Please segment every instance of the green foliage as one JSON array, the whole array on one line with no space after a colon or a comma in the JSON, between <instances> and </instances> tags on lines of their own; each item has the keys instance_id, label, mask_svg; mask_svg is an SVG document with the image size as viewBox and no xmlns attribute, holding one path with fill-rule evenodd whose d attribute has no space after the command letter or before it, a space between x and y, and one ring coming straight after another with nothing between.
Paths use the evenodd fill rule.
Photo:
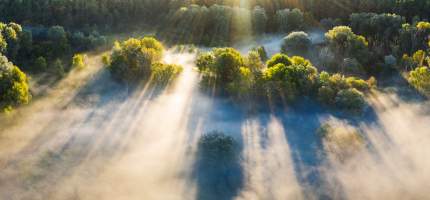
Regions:
<instances>
[{"instance_id":1,"label":"green foliage","mask_svg":"<svg viewBox=\"0 0 430 200\"><path fill-rule=\"evenodd\" d=\"M253 73L257 73L263 69L264 68L264 64L259 53L259 52L253 50L249 52L246 61L246 66L248 66L251 70Z\"/></svg>"},{"instance_id":2,"label":"green foliage","mask_svg":"<svg viewBox=\"0 0 430 200\"><path fill-rule=\"evenodd\" d=\"M86 65L85 62L86 55L84 54L75 54L72 59L72 67L78 69L83 69L85 66Z\"/></svg>"},{"instance_id":3,"label":"green foliage","mask_svg":"<svg viewBox=\"0 0 430 200\"><path fill-rule=\"evenodd\" d=\"M48 67L48 66L47 62L45 58L41 56L42 57L38 57L34 62L34 67L35 67L37 71L46 71Z\"/></svg>"},{"instance_id":4,"label":"green foliage","mask_svg":"<svg viewBox=\"0 0 430 200\"><path fill-rule=\"evenodd\" d=\"M299 9L296 8L291 10L289 9L280 10L276 12L276 18L278 25L278 30L281 32L287 32L299 30L303 29L304 20L304 16L303 12Z\"/></svg>"},{"instance_id":5,"label":"green foliage","mask_svg":"<svg viewBox=\"0 0 430 200\"><path fill-rule=\"evenodd\" d=\"M338 92L335 99L336 105L337 107L348 111L357 112L361 112L366 105L366 102L362 93L356 89L354 88L349 88L351 89L342 90Z\"/></svg>"},{"instance_id":6,"label":"green foliage","mask_svg":"<svg viewBox=\"0 0 430 200\"><path fill-rule=\"evenodd\" d=\"M422 50L419 50L413 54L412 58L414 63L415 63L419 66L422 66L424 63L426 56L426 52Z\"/></svg>"},{"instance_id":7,"label":"green foliage","mask_svg":"<svg viewBox=\"0 0 430 200\"><path fill-rule=\"evenodd\" d=\"M268 17L264 8L260 6L255 6L252 12L252 19L251 17L252 23L253 33L256 35L260 35L266 32L268 20Z\"/></svg>"},{"instance_id":8,"label":"green foliage","mask_svg":"<svg viewBox=\"0 0 430 200\"><path fill-rule=\"evenodd\" d=\"M412 70L418 67L429 65L430 65L430 58L425 51L421 50L418 50L411 56L404 54L402 58L402 64L405 70Z\"/></svg>"},{"instance_id":9,"label":"green foliage","mask_svg":"<svg viewBox=\"0 0 430 200\"><path fill-rule=\"evenodd\" d=\"M411 84L412 85L418 90L423 93L427 95L430 95L430 68L425 66L421 66L423 67L419 67L414 70L410 72L409 77L408 79Z\"/></svg>"},{"instance_id":10,"label":"green foliage","mask_svg":"<svg viewBox=\"0 0 430 200\"><path fill-rule=\"evenodd\" d=\"M102 62L104 65L105 66L110 66L111 62L111 61L110 57L108 53L106 53L102 55Z\"/></svg>"},{"instance_id":11,"label":"green foliage","mask_svg":"<svg viewBox=\"0 0 430 200\"><path fill-rule=\"evenodd\" d=\"M430 30L430 22L426 22L423 21L419 22L418 22L416 26L419 31L426 31Z\"/></svg>"},{"instance_id":12,"label":"green foliage","mask_svg":"<svg viewBox=\"0 0 430 200\"><path fill-rule=\"evenodd\" d=\"M208 83L214 83L217 87L224 88L240 77L241 69L245 64L245 60L239 52L232 48L215 48L212 52L203 54L198 57L196 65L203 74L203 79Z\"/></svg>"},{"instance_id":13,"label":"green foliage","mask_svg":"<svg viewBox=\"0 0 430 200\"><path fill-rule=\"evenodd\" d=\"M196 61L198 67L203 76L203 83L207 86L211 86L216 85L220 90L225 89L231 97L239 98L239 100L266 97L271 101L276 102L291 102L300 97L306 96L311 97L317 97L320 102L326 105L335 106L343 110L354 112L359 112L367 106L363 92L368 92L376 85L376 81L373 77L367 81L354 77L345 77L339 74L330 75L326 72L319 73L310 61L298 56L289 57L284 54L276 54L267 62L267 66L265 69L256 51L251 51L246 59L241 57L240 53L230 48L215 49L211 52L201 54Z\"/></svg>"},{"instance_id":14,"label":"green foliage","mask_svg":"<svg viewBox=\"0 0 430 200\"><path fill-rule=\"evenodd\" d=\"M152 64L152 79L156 84L164 86L165 85L166 85L174 79L177 75L181 73L183 69L181 66L172 64L166 64L158 62L159 63L156 63Z\"/></svg>"},{"instance_id":15,"label":"green foliage","mask_svg":"<svg viewBox=\"0 0 430 200\"><path fill-rule=\"evenodd\" d=\"M31 99L31 95L29 89L27 77L19 68L12 63L8 61L6 57L0 54L0 111L10 111L14 107L23 104L27 104Z\"/></svg>"},{"instance_id":16,"label":"green foliage","mask_svg":"<svg viewBox=\"0 0 430 200\"><path fill-rule=\"evenodd\" d=\"M57 76L62 77L64 77L66 73L65 72L64 65L61 59L57 59L52 63L52 67L50 67L49 71Z\"/></svg>"},{"instance_id":17,"label":"green foliage","mask_svg":"<svg viewBox=\"0 0 430 200\"><path fill-rule=\"evenodd\" d=\"M282 49L281 47L281 49L283 53L288 53L294 55L306 55L311 46L311 41L307 33L303 32L293 32L283 39Z\"/></svg>"},{"instance_id":18,"label":"green foliage","mask_svg":"<svg viewBox=\"0 0 430 200\"><path fill-rule=\"evenodd\" d=\"M330 50L335 53L336 59L334 60L343 60L343 58L354 58L358 60L362 64L366 64L368 60L367 60L369 56L369 52L367 46L368 44L365 38L362 36L357 35L353 33L350 27L344 26L338 26L329 31L325 35L326 39L328 43Z\"/></svg>"},{"instance_id":19,"label":"green foliage","mask_svg":"<svg viewBox=\"0 0 430 200\"><path fill-rule=\"evenodd\" d=\"M355 77L349 77L347 78L339 74L330 75L326 72L321 72L319 76L319 84L320 86L318 90L318 100L322 103L329 106L335 106L338 108L354 113L360 113L367 105L366 101L365 101L363 92L367 92L376 85L376 81L373 77L367 81L362 80Z\"/></svg>"},{"instance_id":20,"label":"green foliage","mask_svg":"<svg viewBox=\"0 0 430 200\"><path fill-rule=\"evenodd\" d=\"M238 159L238 151L237 153L238 147L236 141L230 136L225 135L221 132L214 131L205 135L201 137L198 143L198 151L201 158L209 162L236 162L236 159Z\"/></svg>"},{"instance_id":21,"label":"green foliage","mask_svg":"<svg viewBox=\"0 0 430 200\"><path fill-rule=\"evenodd\" d=\"M2 34L0 34L0 53L4 53L6 51L7 47L7 43Z\"/></svg>"},{"instance_id":22,"label":"green foliage","mask_svg":"<svg viewBox=\"0 0 430 200\"><path fill-rule=\"evenodd\" d=\"M280 98L286 101L292 101L296 99L298 95L304 95L304 96L312 94L317 82L317 76L318 72L316 68L312 66L310 62L300 57L293 57L290 65L286 65L283 63L279 63L273 66L264 71L263 75L263 79L265 83L265 87L270 98Z\"/></svg>"},{"instance_id":23,"label":"green foliage","mask_svg":"<svg viewBox=\"0 0 430 200\"><path fill-rule=\"evenodd\" d=\"M403 24L401 30L400 28L399 45L399 53L400 55L405 54L412 54L417 51L420 50L424 50L428 48L428 41L430 33L430 28L428 28L428 24L430 24L430 23L421 21L422 22L418 22L416 26L413 26L409 24Z\"/></svg>"},{"instance_id":24,"label":"green foliage","mask_svg":"<svg viewBox=\"0 0 430 200\"><path fill-rule=\"evenodd\" d=\"M50 28L49 29L47 33L48 39L53 42L52 43L51 47L52 51L54 57L59 57L70 52L70 47L69 43L65 29L61 26L54 26Z\"/></svg>"},{"instance_id":25,"label":"green foliage","mask_svg":"<svg viewBox=\"0 0 430 200\"><path fill-rule=\"evenodd\" d=\"M162 44L154 38L148 37L143 38L139 40L139 39L132 38L120 43L116 42L111 54L110 59L110 64L108 67L113 77L119 80L132 83L135 83L149 78L151 74L151 66L155 63L160 62L163 54L164 48Z\"/></svg>"},{"instance_id":26,"label":"green foliage","mask_svg":"<svg viewBox=\"0 0 430 200\"><path fill-rule=\"evenodd\" d=\"M354 77L350 77L346 78L346 81L349 86L360 91L367 91L371 89L373 87L372 84L369 83L369 81L365 81L365 80Z\"/></svg>"},{"instance_id":27,"label":"green foliage","mask_svg":"<svg viewBox=\"0 0 430 200\"><path fill-rule=\"evenodd\" d=\"M405 20L401 16L394 14L390 14L382 13L384 14L366 13L353 13L350 17L351 24L351 28L357 33L365 36L370 38L375 43L379 42L389 46L389 42L393 41L399 34L400 29ZM378 45L377 43L373 45Z\"/></svg>"},{"instance_id":28,"label":"green foliage","mask_svg":"<svg viewBox=\"0 0 430 200\"><path fill-rule=\"evenodd\" d=\"M291 65L292 63L291 59L286 55L284 54L276 54L270 58L267 62L267 64L266 64L268 68L274 67L275 65L280 64L280 63L285 65L286 66Z\"/></svg>"},{"instance_id":29,"label":"green foliage","mask_svg":"<svg viewBox=\"0 0 430 200\"><path fill-rule=\"evenodd\" d=\"M107 38L104 36L100 35L97 31L93 31L87 34L82 33L84 32L76 31L78 32L74 32L68 33L69 37L70 44L73 48L74 50L79 51L86 51L97 48L97 47L104 46L107 44Z\"/></svg>"},{"instance_id":30,"label":"green foliage","mask_svg":"<svg viewBox=\"0 0 430 200\"><path fill-rule=\"evenodd\" d=\"M268 58L268 56L266 50L264 46L259 46L255 48L253 48L253 51L257 52L259 54L261 61L265 62Z\"/></svg>"},{"instance_id":31,"label":"green foliage","mask_svg":"<svg viewBox=\"0 0 430 200\"><path fill-rule=\"evenodd\" d=\"M20 42L22 35L22 31L23 33L22 27L18 24L12 22L12 23L7 24L7 25L0 22L0 53L4 54L10 58L15 59L17 55L20 48Z\"/></svg>"},{"instance_id":32,"label":"green foliage","mask_svg":"<svg viewBox=\"0 0 430 200\"><path fill-rule=\"evenodd\" d=\"M243 100L248 99L251 97L253 90L252 92L255 82L255 75L249 68L245 67L240 67L239 72L239 73L235 79L228 85L227 86L227 90L230 94L234 94L234 97L239 100Z\"/></svg>"},{"instance_id":33,"label":"green foliage","mask_svg":"<svg viewBox=\"0 0 430 200\"><path fill-rule=\"evenodd\" d=\"M135 84L144 81L151 80L153 84L164 86L173 80L184 69L180 66L171 64L165 64L161 62L164 50L163 46L157 39L150 37L145 37L142 39L131 38L121 43L116 42L110 57L105 55L102 59L104 64L108 67L113 77L123 82Z\"/></svg>"},{"instance_id":34,"label":"green foliage","mask_svg":"<svg viewBox=\"0 0 430 200\"><path fill-rule=\"evenodd\" d=\"M237 195L244 183L244 177L240 157L240 147L233 137L228 136L221 132L214 131L206 134L200 137L197 147L197 152L195 166L195 174L197 185L200 188L196 195L198 199L231 199Z\"/></svg>"}]
</instances>

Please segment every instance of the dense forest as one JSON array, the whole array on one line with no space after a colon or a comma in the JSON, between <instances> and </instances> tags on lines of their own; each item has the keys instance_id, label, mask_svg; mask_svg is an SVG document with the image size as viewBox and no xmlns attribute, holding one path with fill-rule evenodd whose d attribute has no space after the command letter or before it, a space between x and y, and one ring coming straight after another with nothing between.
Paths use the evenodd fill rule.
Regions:
<instances>
[{"instance_id":1,"label":"dense forest","mask_svg":"<svg viewBox=\"0 0 430 200\"><path fill-rule=\"evenodd\" d=\"M371 134L387 129L387 134L410 128L410 124L389 129L390 124L400 123L402 112L412 120L420 120L417 133L428 132L427 120L428 100L430 93L430 0L1 0L0 6L0 130L0 146L4 134L31 130L34 125L39 132L48 132L40 140L30 139L38 145L52 132L90 133L81 142L78 136L63 136L47 145L48 161L43 158L36 166L53 167L60 174L83 160L74 160L80 156L91 161L90 152L94 132L110 133L109 138L99 142L104 145L101 156L94 152L97 161L115 156L114 151L135 150L154 160L158 156L178 162L178 166L188 170L176 171L157 162L145 165L149 168L165 167L144 177L158 176L147 187L153 190L158 180L189 178L184 185L195 184L194 198L201 200L222 199L325 199L398 199L369 190L357 195L353 184L343 180L348 172L360 173L360 159L375 165L372 159L356 152L375 151L386 148L380 143L371 145L368 140L380 141L380 137ZM299 155L289 173L303 173L289 189L299 196L284 195L282 188L277 192L267 188L283 183L284 179L267 183L266 176L272 178L275 174L249 178L250 174L264 167L284 171L292 163L281 163L281 157L289 153L288 145L312 158ZM142 131L152 132L165 139L156 144L166 149L177 148L173 150L136 150L126 145ZM41 187L46 193L35 199L59 199L56 193L46 188L44 181L52 181L48 175L30 174L29 181L24 180L19 187L30 189L29 197ZM425 199L430 197L419 189L404 186L408 192L400 199ZM420 170L430 166L415 160L417 149L408 149L403 152L390 152L389 156L401 154L418 163ZM282 136L283 125L301 133L293 136L294 144ZM412 108L403 105L403 101L419 103L422 107L420 115L411 113ZM64 119L64 127L40 122L45 116L53 121ZM34 199L18 195L1 194L4 190L0 189L0 198L11 199ZM18 151L17 155L43 149L29 145L29 149ZM300 137L318 138L308 147ZM154 191L155 196L144 196L150 199L170 199ZM10 173L16 164L8 159L4 162ZM229 120L245 121L242 126L228 125ZM10 157L0 149L0 170L3 166L2 158ZM185 133L203 131L203 134L186 138ZM0 188L3 181L15 175L0 175ZM401 100L385 97L385 93L398 95ZM310 155L308 150L313 148L324 149ZM310 167L306 170L296 165L301 162ZM347 172L331 171L334 165ZM423 142L413 141L425 146L428 137L423 136ZM154 136L144 136L144 140L155 141ZM76 151L67 151L74 145L79 146ZM259 188L259 181L266 184L264 189ZM178 133L169 140L170 132ZM263 159L279 159L272 163ZM81 194L83 190L66 193ZM288 115L279 121L278 115ZM397 141L407 141L397 135ZM54 162L62 163L66 166L56 166ZM118 164L118 169L129 168ZM257 153L270 155L257 157ZM192 158L179 156L192 154ZM241 132L239 138L233 131ZM69 161L64 156L74 157ZM63 142L61 148L55 144ZM424 180L420 184L430 183Z\"/></svg>"}]
</instances>

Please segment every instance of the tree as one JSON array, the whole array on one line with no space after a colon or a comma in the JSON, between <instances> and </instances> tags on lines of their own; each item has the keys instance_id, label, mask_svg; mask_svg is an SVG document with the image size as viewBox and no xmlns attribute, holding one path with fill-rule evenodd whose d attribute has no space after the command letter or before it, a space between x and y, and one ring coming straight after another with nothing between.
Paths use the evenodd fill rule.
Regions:
<instances>
[{"instance_id":1,"label":"tree","mask_svg":"<svg viewBox=\"0 0 430 200\"><path fill-rule=\"evenodd\" d=\"M260 71L264 68L264 63L262 61L260 54L256 51L253 50L249 52L246 61L246 66L248 66L253 73L256 73Z\"/></svg>"},{"instance_id":2,"label":"tree","mask_svg":"<svg viewBox=\"0 0 430 200\"><path fill-rule=\"evenodd\" d=\"M363 36L357 35L353 33L350 27L344 26L338 26L329 31L325 35L326 39L328 43L330 50L335 53L335 60L341 61L345 58L355 58L363 65L367 64L367 60L369 56L369 52L367 46L368 44L366 40Z\"/></svg>"},{"instance_id":3,"label":"tree","mask_svg":"<svg viewBox=\"0 0 430 200\"><path fill-rule=\"evenodd\" d=\"M253 48L253 51L257 52L259 54L261 61L265 62L266 60L267 62L268 57L267 52L264 46L260 46Z\"/></svg>"},{"instance_id":4,"label":"tree","mask_svg":"<svg viewBox=\"0 0 430 200\"><path fill-rule=\"evenodd\" d=\"M353 113L361 113L367 105L366 101L365 101L363 92L367 92L374 86L375 82L374 78L369 79L369 81L365 81L361 79L354 77L345 77L339 74L330 75L326 72L321 72L319 76L319 80L318 99L322 104L329 106L335 106L343 110Z\"/></svg>"},{"instance_id":5,"label":"tree","mask_svg":"<svg viewBox=\"0 0 430 200\"><path fill-rule=\"evenodd\" d=\"M303 32L292 32L287 36L283 39L283 43L281 48L282 52L283 53L287 54L288 53L294 55L300 55L302 56L306 54L310 48L312 43L307 33Z\"/></svg>"},{"instance_id":6,"label":"tree","mask_svg":"<svg viewBox=\"0 0 430 200\"><path fill-rule=\"evenodd\" d=\"M70 52L70 47L69 43L65 29L61 26L54 26L50 28L49 29L47 35L49 40L51 41L51 48L53 56L56 58L60 57L62 55L66 54Z\"/></svg>"},{"instance_id":7,"label":"tree","mask_svg":"<svg viewBox=\"0 0 430 200\"><path fill-rule=\"evenodd\" d=\"M408 80L416 89L425 94L429 95L430 93L430 68L425 66L421 66L423 67L419 67L414 70L410 72Z\"/></svg>"},{"instance_id":8,"label":"tree","mask_svg":"<svg viewBox=\"0 0 430 200\"><path fill-rule=\"evenodd\" d=\"M214 80L215 85L224 88L235 80L240 74L240 68L245 66L245 60L240 53L236 50L232 48L215 48L212 52L205 54L200 55L197 61L197 65L200 70L204 76L204 80L208 82L213 82Z\"/></svg>"},{"instance_id":9,"label":"tree","mask_svg":"<svg viewBox=\"0 0 430 200\"><path fill-rule=\"evenodd\" d=\"M399 44L399 50L400 50L399 54L401 55L406 54L410 54L409 55L419 50L424 50L428 48L427 44L429 39L430 33L430 23L421 21L416 24L416 26L414 26L410 24L403 24L401 30L400 29Z\"/></svg>"},{"instance_id":10,"label":"tree","mask_svg":"<svg viewBox=\"0 0 430 200\"><path fill-rule=\"evenodd\" d=\"M279 32L287 32L300 30L305 27L303 27L304 21L304 16L303 12L299 9L296 8L291 10L289 9L280 10L276 12L276 18Z\"/></svg>"},{"instance_id":11,"label":"tree","mask_svg":"<svg viewBox=\"0 0 430 200\"><path fill-rule=\"evenodd\" d=\"M348 111L360 113L364 108L366 106L366 102L365 101L364 96L361 92L354 88L349 88L351 89L341 90L339 91L336 96L336 105L340 108Z\"/></svg>"},{"instance_id":12,"label":"tree","mask_svg":"<svg viewBox=\"0 0 430 200\"><path fill-rule=\"evenodd\" d=\"M0 22L0 53L4 53L7 57L13 60L15 60L19 51L21 42L22 34L23 31L21 26L18 24L12 22L8 24L7 25Z\"/></svg>"},{"instance_id":13,"label":"tree","mask_svg":"<svg viewBox=\"0 0 430 200\"><path fill-rule=\"evenodd\" d=\"M401 16L394 14L390 14L382 13L384 14L366 13L354 13L350 15L351 27L355 33L366 36L370 41L370 46L374 46L383 45L384 50L388 50L390 43L394 41L398 36L404 20Z\"/></svg>"},{"instance_id":14,"label":"tree","mask_svg":"<svg viewBox=\"0 0 430 200\"><path fill-rule=\"evenodd\" d=\"M199 140L197 150L196 162L194 165L195 174L198 187L202 187L198 190L197 199L230 199L237 195L244 182L244 178L242 168L240 162L240 149L239 145L234 138L221 132L215 131L203 135Z\"/></svg>"},{"instance_id":15,"label":"tree","mask_svg":"<svg viewBox=\"0 0 430 200\"><path fill-rule=\"evenodd\" d=\"M31 99L31 95L29 89L27 77L19 68L12 63L8 61L6 57L0 54L0 109L3 111L7 111L18 105L25 104L29 103Z\"/></svg>"},{"instance_id":16,"label":"tree","mask_svg":"<svg viewBox=\"0 0 430 200\"><path fill-rule=\"evenodd\" d=\"M317 78L318 72L316 68L308 61L301 57L296 56L289 59L290 63L289 65L280 62L271 67L266 69L263 73L263 79L265 83L267 92L269 97L273 99L280 98L285 101L292 101L296 99L299 95L307 96L312 94L317 82Z\"/></svg>"},{"instance_id":17,"label":"tree","mask_svg":"<svg viewBox=\"0 0 430 200\"><path fill-rule=\"evenodd\" d=\"M5 53L5 52L7 49L7 43L2 34L0 34L0 53Z\"/></svg>"},{"instance_id":18,"label":"tree","mask_svg":"<svg viewBox=\"0 0 430 200\"><path fill-rule=\"evenodd\" d=\"M38 57L34 62L34 67L35 67L37 71L41 71L42 72L46 71L48 66L47 63L46 59L42 56L40 57Z\"/></svg>"},{"instance_id":19,"label":"tree","mask_svg":"<svg viewBox=\"0 0 430 200\"><path fill-rule=\"evenodd\" d=\"M252 14L252 21L253 33L256 35L260 35L264 33L265 33L267 27L268 17L266 13L265 9L259 6L257 6L253 9Z\"/></svg>"},{"instance_id":20,"label":"tree","mask_svg":"<svg viewBox=\"0 0 430 200\"><path fill-rule=\"evenodd\" d=\"M110 60L110 64L108 67L113 77L118 80L131 83L135 83L144 80L148 79L151 75L151 68L154 63L160 62L163 54L164 48L162 44L154 38L150 37L146 37L140 40L132 38L120 43L116 42L111 55Z\"/></svg>"},{"instance_id":21,"label":"tree","mask_svg":"<svg viewBox=\"0 0 430 200\"><path fill-rule=\"evenodd\" d=\"M61 77L65 76L65 72L64 65L61 59L56 59L53 63L51 68L50 69L51 72L60 77Z\"/></svg>"},{"instance_id":22,"label":"tree","mask_svg":"<svg viewBox=\"0 0 430 200\"><path fill-rule=\"evenodd\" d=\"M152 64L152 70L151 68L152 74L152 80L157 84L163 86L167 85L170 82L179 74L180 74L183 69L181 66L172 64L166 64L158 62L159 63L156 63Z\"/></svg>"},{"instance_id":23,"label":"tree","mask_svg":"<svg viewBox=\"0 0 430 200\"><path fill-rule=\"evenodd\" d=\"M281 63L287 66L292 64L292 62L288 56L284 54L276 54L270 58L267 62L267 64L266 64L268 68L274 67L276 65Z\"/></svg>"},{"instance_id":24,"label":"tree","mask_svg":"<svg viewBox=\"0 0 430 200\"><path fill-rule=\"evenodd\" d=\"M82 54L75 54L72 59L72 67L78 69L83 69L85 66L86 65L85 62L86 55Z\"/></svg>"}]
</instances>

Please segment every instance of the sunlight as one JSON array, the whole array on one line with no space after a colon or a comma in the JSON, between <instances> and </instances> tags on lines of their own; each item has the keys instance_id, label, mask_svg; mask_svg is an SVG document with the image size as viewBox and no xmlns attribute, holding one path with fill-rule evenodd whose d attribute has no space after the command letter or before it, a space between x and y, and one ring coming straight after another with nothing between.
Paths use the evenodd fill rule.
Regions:
<instances>
[{"instance_id":1,"label":"sunlight","mask_svg":"<svg viewBox=\"0 0 430 200\"><path fill-rule=\"evenodd\" d=\"M244 123L242 130L244 141L244 149L245 159L244 163L248 182L239 199L303 199L302 189L297 180L292 161L291 154L283 126L277 118L272 115L266 127L262 126L258 120L249 120Z\"/></svg>"},{"instance_id":2,"label":"sunlight","mask_svg":"<svg viewBox=\"0 0 430 200\"><path fill-rule=\"evenodd\" d=\"M430 4L417 0L187 0L18 0L0 0L0 127L0 199L15 200L247 200L304 200L331 199L335 200L430 199L430 147Z\"/></svg>"}]
</instances>

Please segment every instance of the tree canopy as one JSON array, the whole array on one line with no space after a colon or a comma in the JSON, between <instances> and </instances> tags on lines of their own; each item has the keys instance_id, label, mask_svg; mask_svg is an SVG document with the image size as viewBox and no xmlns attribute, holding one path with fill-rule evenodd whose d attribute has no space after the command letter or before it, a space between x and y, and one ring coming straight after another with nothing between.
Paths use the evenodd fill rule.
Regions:
<instances>
[{"instance_id":1,"label":"tree canopy","mask_svg":"<svg viewBox=\"0 0 430 200\"><path fill-rule=\"evenodd\" d=\"M4 56L0 54L0 109L4 111L5 110L10 110L14 107L18 105L25 104L29 103L31 99L27 77L19 68L12 63Z\"/></svg>"},{"instance_id":2,"label":"tree canopy","mask_svg":"<svg viewBox=\"0 0 430 200\"><path fill-rule=\"evenodd\" d=\"M168 81L179 73L182 69L182 67L175 65L166 65L161 63L164 51L164 47L157 39L150 37L145 37L141 39L132 38L122 42L116 42L113 48L107 67L111 72L112 76L118 80L129 83L137 83L148 80L151 78L157 81L164 82Z\"/></svg>"}]
</instances>

